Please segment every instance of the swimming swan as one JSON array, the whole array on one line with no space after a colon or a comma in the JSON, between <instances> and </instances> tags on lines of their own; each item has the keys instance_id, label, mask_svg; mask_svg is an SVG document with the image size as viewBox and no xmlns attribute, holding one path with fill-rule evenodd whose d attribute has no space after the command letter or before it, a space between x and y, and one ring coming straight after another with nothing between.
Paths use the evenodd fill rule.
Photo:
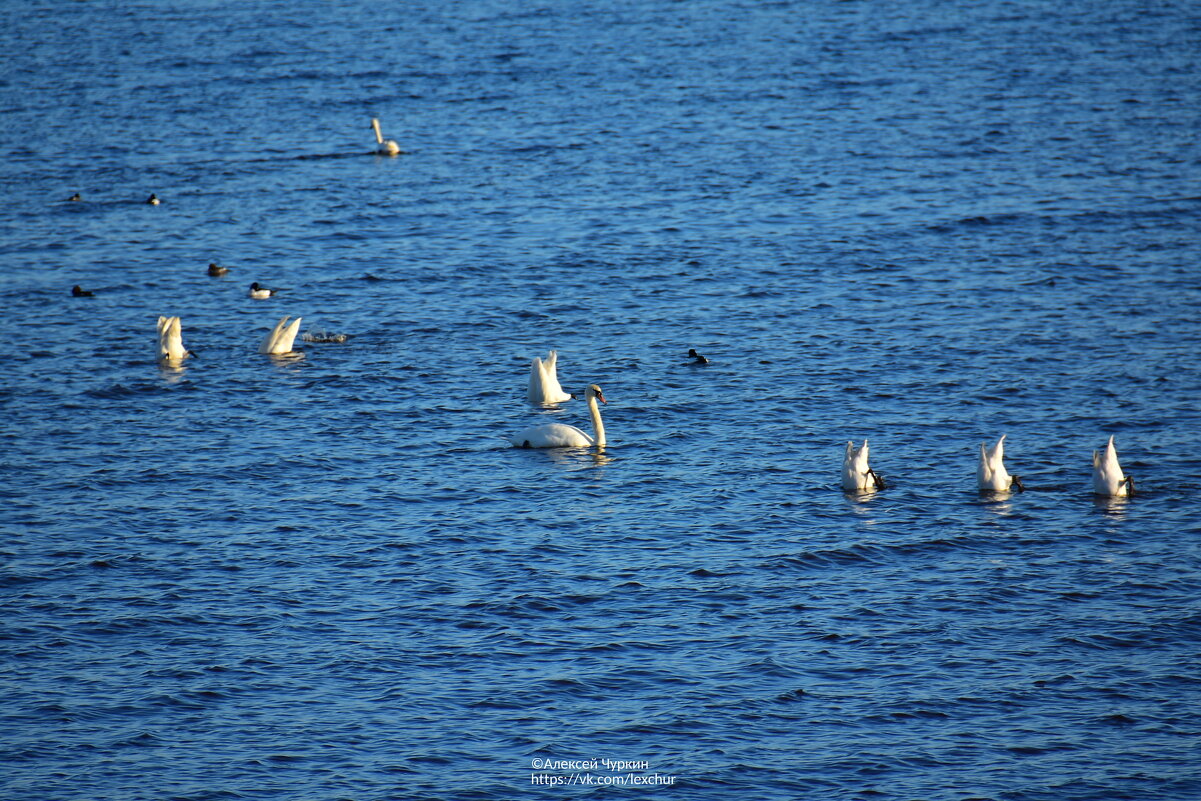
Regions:
<instances>
[{"instance_id":1,"label":"swimming swan","mask_svg":"<svg viewBox=\"0 0 1201 801\"><path fill-rule=\"evenodd\" d=\"M195 353L184 348L182 341L180 316L168 317L159 316L157 324L157 328L159 340L157 354L157 358L160 362L171 363L178 363L188 356L195 356Z\"/></svg>"},{"instance_id":2,"label":"swimming swan","mask_svg":"<svg viewBox=\"0 0 1201 801\"><path fill-rule=\"evenodd\" d=\"M536 448L587 447L591 446L602 447L606 444L605 433L597 401L607 403L599 386L591 383L584 391L596 437L590 436L576 427L559 423L554 423L531 427L512 435L509 440L515 447Z\"/></svg>"},{"instance_id":3,"label":"swimming swan","mask_svg":"<svg viewBox=\"0 0 1201 801\"><path fill-rule=\"evenodd\" d=\"M259 353L277 355L286 354L293 352L293 346L302 318L298 317L290 324L288 324L289 316L283 316L263 341L259 349Z\"/></svg>"},{"instance_id":4,"label":"swimming swan","mask_svg":"<svg viewBox=\"0 0 1201 801\"><path fill-rule=\"evenodd\" d=\"M378 146L377 153L381 155L395 156L401 152L397 143L393 140L385 140L382 135L380 124L377 118L372 118L372 125L377 141Z\"/></svg>"},{"instance_id":5,"label":"swimming swan","mask_svg":"<svg viewBox=\"0 0 1201 801\"><path fill-rule=\"evenodd\" d=\"M1010 475L1006 470L1003 463L1005 435L1002 435L992 448L987 448L982 442L979 449L979 457L977 473L978 487L980 491L1008 491L1016 486L1018 492L1025 491L1019 477Z\"/></svg>"},{"instance_id":6,"label":"swimming swan","mask_svg":"<svg viewBox=\"0 0 1201 801\"><path fill-rule=\"evenodd\" d=\"M851 491L884 489L884 483L874 471L869 467L868 460L869 450L867 440L864 440L862 446L856 450L852 442L848 441L846 448L842 470L842 485L844 490Z\"/></svg>"},{"instance_id":7,"label":"swimming swan","mask_svg":"<svg viewBox=\"0 0 1201 801\"><path fill-rule=\"evenodd\" d=\"M532 361L527 397L531 404L561 403L573 399L573 395L564 392L557 378L557 352L552 350L544 360L536 356Z\"/></svg>"},{"instance_id":8,"label":"swimming swan","mask_svg":"<svg viewBox=\"0 0 1201 801\"><path fill-rule=\"evenodd\" d=\"M1103 453L1094 450L1093 459L1093 481L1094 493L1098 495L1124 497L1134 493L1133 478L1124 474L1118 460L1114 443L1114 438L1112 434Z\"/></svg>"}]
</instances>

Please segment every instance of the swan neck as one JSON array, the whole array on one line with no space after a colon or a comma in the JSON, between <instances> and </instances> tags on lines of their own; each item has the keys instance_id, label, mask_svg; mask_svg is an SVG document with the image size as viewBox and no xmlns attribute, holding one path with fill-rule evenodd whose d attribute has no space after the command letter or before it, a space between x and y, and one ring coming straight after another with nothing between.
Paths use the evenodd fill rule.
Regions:
<instances>
[{"instance_id":1,"label":"swan neck","mask_svg":"<svg viewBox=\"0 0 1201 801\"><path fill-rule=\"evenodd\" d=\"M588 398L589 410L594 431L594 446L601 447L606 445L605 432L600 413L598 402L594 395Z\"/></svg>"}]
</instances>

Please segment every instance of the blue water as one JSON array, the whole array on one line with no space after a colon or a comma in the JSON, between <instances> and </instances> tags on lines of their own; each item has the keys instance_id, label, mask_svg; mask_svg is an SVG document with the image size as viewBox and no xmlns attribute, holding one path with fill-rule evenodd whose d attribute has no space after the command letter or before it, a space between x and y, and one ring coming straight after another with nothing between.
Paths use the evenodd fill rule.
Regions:
<instances>
[{"instance_id":1,"label":"blue water","mask_svg":"<svg viewBox=\"0 0 1201 801\"><path fill-rule=\"evenodd\" d=\"M0 796L6 799L516 799L1201 799L1201 188L1201 15L1179 3L688 2L221 3L9 3L0 33L1 353ZM524 403L529 360L556 348L564 388L604 387L605 451L512 450L503 436L540 420L590 426L581 400L543 411ZM975 448L1002 435L1026 493L983 498L974 488ZM1091 453L1112 436L1139 493L1116 502L1092 497ZM255 350L282 315L303 315L302 332L350 334L345 344L301 343L304 358L270 359ZM847 440L868 440L888 490L863 497L840 491L840 460ZM176 369L154 363L156 317L179 314L192 358ZM373 156L372 115L406 154ZM251 280L282 289L271 301L247 298ZM232 267L224 279L204 274L212 260ZM688 347L712 361L689 366Z\"/></svg>"}]
</instances>

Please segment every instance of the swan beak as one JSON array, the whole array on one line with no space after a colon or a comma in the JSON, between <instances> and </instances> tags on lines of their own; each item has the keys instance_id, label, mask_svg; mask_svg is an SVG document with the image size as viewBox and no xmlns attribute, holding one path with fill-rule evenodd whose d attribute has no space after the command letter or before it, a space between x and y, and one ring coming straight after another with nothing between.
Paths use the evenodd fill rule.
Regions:
<instances>
[{"instance_id":1,"label":"swan beak","mask_svg":"<svg viewBox=\"0 0 1201 801\"><path fill-rule=\"evenodd\" d=\"M602 393L598 392L596 394L597 399L602 403L607 404L607 402Z\"/></svg>"}]
</instances>

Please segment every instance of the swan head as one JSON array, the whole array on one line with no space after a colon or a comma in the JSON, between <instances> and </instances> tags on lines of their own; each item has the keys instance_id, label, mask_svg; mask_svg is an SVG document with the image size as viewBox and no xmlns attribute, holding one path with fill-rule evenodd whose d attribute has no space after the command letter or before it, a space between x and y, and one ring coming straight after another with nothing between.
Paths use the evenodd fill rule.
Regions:
<instances>
[{"instance_id":1,"label":"swan head","mask_svg":"<svg viewBox=\"0 0 1201 801\"><path fill-rule=\"evenodd\" d=\"M585 388L585 398L588 400L595 398L602 403L607 403L603 395L603 393L599 385L591 384Z\"/></svg>"}]
</instances>

